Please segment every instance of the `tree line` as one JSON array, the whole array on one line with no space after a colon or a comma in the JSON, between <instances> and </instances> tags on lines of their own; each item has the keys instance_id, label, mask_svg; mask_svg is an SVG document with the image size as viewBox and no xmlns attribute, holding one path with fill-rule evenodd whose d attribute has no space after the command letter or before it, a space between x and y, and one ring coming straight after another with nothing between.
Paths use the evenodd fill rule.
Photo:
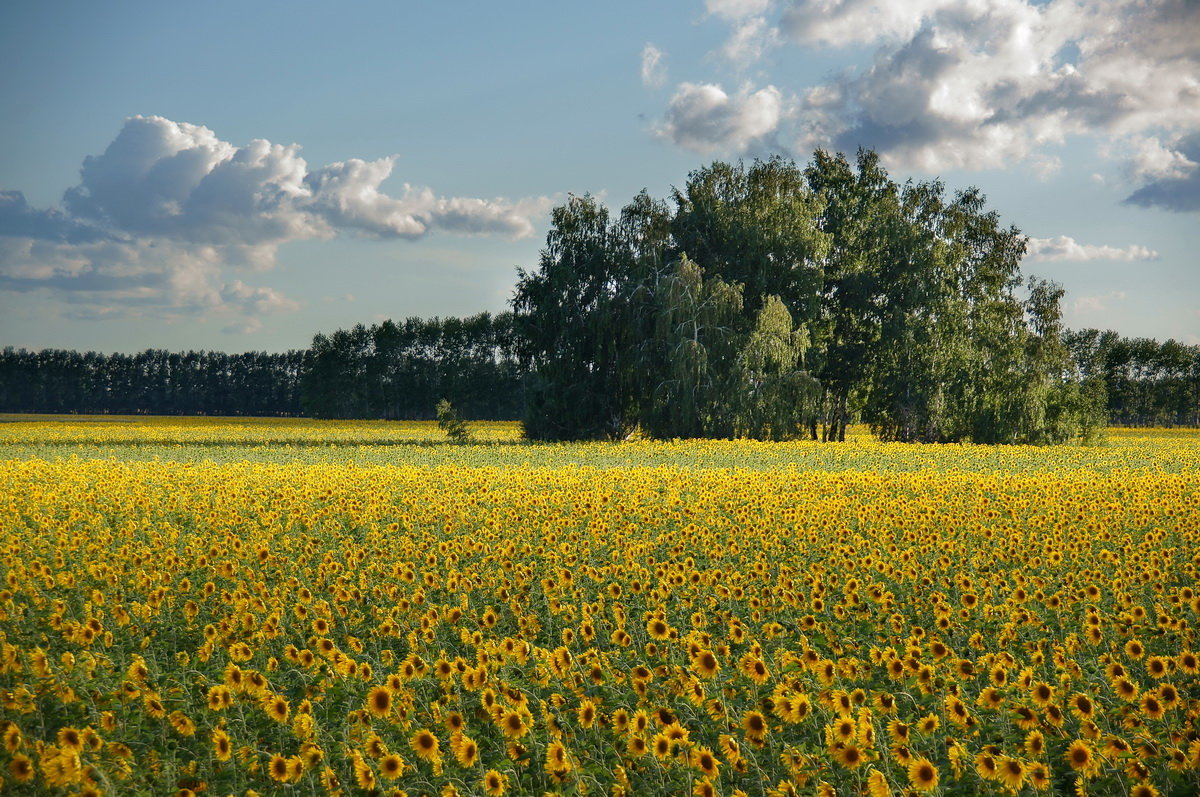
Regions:
<instances>
[{"instance_id":1,"label":"tree line","mask_svg":"<svg viewBox=\"0 0 1200 797\"><path fill-rule=\"evenodd\" d=\"M34 352L6 348L0 351L0 413L43 413L276 416L365 419L434 419L438 400L448 400L465 419L517 419L521 412L523 375L514 354L511 314L481 314L466 318L413 318L315 335L310 349L277 353L170 352L152 349L136 354L100 354L50 349Z\"/></svg>"},{"instance_id":2,"label":"tree line","mask_svg":"<svg viewBox=\"0 0 1200 797\"><path fill-rule=\"evenodd\" d=\"M1123 337L1111 330L1084 329L1065 332L1064 340L1081 375L1086 379L1096 380L1104 386L1108 424L1116 426L1200 426L1200 345L1187 345L1172 339L1162 342L1153 339Z\"/></svg>"},{"instance_id":3,"label":"tree line","mask_svg":"<svg viewBox=\"0 0 1200 797\"><path fill-rule=\"evenodd\" d=\"M301 414L300 381L307 357L306 352L228 354L208 351L177 353L153 349L134 354L107 354L50 349L32 352L7 347L0 354L0 411L11 413L49 413L288 416Z\"/></svg>"},{"instance_id":4,"label":"tree line","mask_svg":"<svg viewBox=\"0 0 1200 797\"><path fill-rule=\"evenodd\" d=\"M895 183L869 150L854 159L818 151L804 168L780 157L747 165L717 162L696 171L664 202L642 192L616 214L591 196L572 196L557 209L536 269L520 272L510 313L383 322L314 336L310 349L280 354L146 351L135 355L5 349L0 356L0 412L303 415L327 418L431 419L443 399L464 419L521 419L531 440L618 439L637 431L654 438L725 437L842 440L849 422L865 422L885 441L1053 442L1086 437L1101 425L1200 425L1200 346L1122 337L1112 331L1062 329L1059 286L1020 274L1027 239L1014 227L1004 225L974 187L948 197L941 182Z\"/></svg>"},{"instance_id":5,"label":"tree line","mask_svg":"<svg viewBox=\"0 0 1200 797\"><path fill-rule=\"evenodd\" d=\"M443 367L435 352L427 352L419 366L393 349L390 369L410 385L424 383L425 389L410 391L404 405L395 404L390 414L360 397L357 416L341 416L339 393L351 392L344 383L319 378L310 370L315 348L275 354L257 353L231 355L214 352L171 353L153 349L137 354L100 354L48 349L35 352L6 348L0 351L0 413L41 413L292 416L384 418L389 417L433 418L436 401L453 394L464 418L516 420L522 415L525 372L518 364L510 331L497 333L504 368L483 368L464 381L461 370L450 372L453 380L442 383L435 374ZM1142 338L1123 337L1113 330L1067 330L1062 337L1082 378L1098 380L1104 389L1107 423L1116 426L1200 426L1200 346ZM351 381L356 368L347 365L368 348L350 343L363 336L350 330L323 336L325 366ZM394 327L444 324L453 320L410 319ZM493 316L500 331L511 327L512 316ZM473 400L453 386L465 382L472 385ZM369 390L359 387L360 394L387 395L381 386ZM384 370L379 359L370 371ZM486 371L503 375L489 381ZM371 358L381 358L380 349L373 349ZM301 386L308 384L307 404Z\"/></svg>"},{"instance_id":6,"label":"tree line","mask_svg":"<svg viewBox=\"0 0 1200 797\"><path fill-rule=\"evenodd\" d=\"M521 412L523 375L514 352L512 315L482 313L466 318L410 318L398 324L390 320L368 327L359 324L351 329L316 335L308 352L307 367L300 381L304 411L315 417L331 418L434 419L437 402L447 399L463 418L481 420L516 419Z\"/></svg>"}]
</instances>

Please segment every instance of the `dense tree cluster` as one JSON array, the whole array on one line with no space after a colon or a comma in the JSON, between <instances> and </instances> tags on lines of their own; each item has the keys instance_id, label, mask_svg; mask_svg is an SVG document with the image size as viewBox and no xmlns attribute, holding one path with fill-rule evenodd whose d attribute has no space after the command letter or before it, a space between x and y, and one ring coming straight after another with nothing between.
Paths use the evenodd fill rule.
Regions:
<instances>
[{"instance_id":1,"label":"dense tree cluster","mask_svg":"<svg viewBox=\"0 0 1200 797\"><path fill-rule=\"evenodd\" d=\"M301 384L302 406L310 416L327 418L434 419L437 402L447 399L464 418L479 420L516 418L520 413L522 376L513 351L511 314L480 314L466 318L410 318L398 324L390 320L368 327L361 325L314 338Z\"/></svg>"},{"instance_id":2,"label":"dense tree cluster","mask_svg":"<svg viewBox=\"0 0 1200 797\"><path fill-rule=\"evenodd\" d=\"M1102 394L1077 374L1062 338L1059 286L1031 280L1024 301L1018 296L1025 239L1016 228L1004 227L974 188L948 198L940 182L898 184L888 177L875 154L865 150L852 165L845 157L818 152L806 169L778 158L746 166L718 162L693 173L670 205L641 194L615 217L591 196L573 197L553 212L551 229L537 271L521 274L513 304L520 354L531 373L524 426L534 439L618 438L638 429L654 437L747 437L785 439L806 435L841 440L852 417L864 419L886 441L1054 442L1082 436L1102 423Z\"/></svg>"},{"instance_id":3,"label":"dense tree cluster","mask_svg":"<svg viewBox=\"0 0 1200 797\"><path fill-rule=\"evenodd\" d=\"M300 381L306 358L304 350L278 354L202 352L174 353L152 349L135 354L102 354L49 349L35 352L9 348L0 351L0 411L14 413L48 413L284 416L301 414Z\"/></svg>"}]
</instances>

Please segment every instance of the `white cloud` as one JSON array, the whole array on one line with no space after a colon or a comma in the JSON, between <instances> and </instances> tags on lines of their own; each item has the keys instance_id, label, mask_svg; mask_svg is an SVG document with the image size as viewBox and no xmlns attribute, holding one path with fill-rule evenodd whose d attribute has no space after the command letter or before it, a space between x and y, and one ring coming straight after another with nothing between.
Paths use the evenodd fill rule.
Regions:
<instances>
[{"instance_id":1,"label":"white cloud","mask_svg":"<svg viewBox=\"0 0 1200 797\"><path fill-rule=\"evenodd\" d=\"M705 0L706 9L709 14L733 20L739 20L749 17L761 15L769 9L772 4L772 0Z\"/></svg>"},{"instance_id":2,"label":"white cloud","mask_svg":"<svg viewBox=\"0 0 1200 797\"><path fill-rule=\"evenodd\" d=\"M662 124L656 128L658 134L685 148L702 153L717 151L745 151L775 132L780 124L783 103L781 93L772 85L753 92L747 86L731 97L718 85L683 83L672 98Z\"/></svg>"},{"instance_id":3,"label":"white cloud","mask_svg":"<svg viewBox=\"0 0 1200 797\"><path fill-rule=\"evenodd\" d=\"M660 87L666 82L666 70L664 60L665 54L652 43L648 43L644 46L641 56L641 78L644 85L650 87Z\"/></svg>"},{"instance_id":4,"label":"white cloud","mask_svg":"<svg viewBox=\"0 0 1200 797\"><path fill-rule=\"evenodd\" d=\"M739 66L746 66L760 60L766 52L781 43L777 32L763 17L752 17L739 22L734 31L721 48L720 53L728 61Z\"/></svg>"},{"instance_id":5,"label":"white cloud","mask_svg":"<svg viewBox=\"0 0 1200 797\"><path fill-rule=\"evenodd\" d=\"M534 234L533 220L550 209L549 197L519 200L441 197L428 188L404 185L402 196L392 197L380 188L395 166L394 156L369 162L353 159L310 170L295 144L283 146L259 139L240 147L221 140L206 127L155 117L131 117L102 154L84 159L80 184L64 194L64 211L31 209L19 191L0 191L0 287L17 291L45 290L77 308L72 312L110 317L120 308L141 316L199 313L258 315L294 311L299 305L271 287L253 287L224 275L227 269L266 271L274 265L279 245L289 241L331 237L342 232L384 238L418 238L435 229L464 234L500 234L517 238Z\"/></svg>"},{"instance_id":6,"label":"white cloud","mask_svg":"<svg viewBox=\"0 0 1200 797\"><path fill-rule=\"evenodd\" d=\"M1147 261L1156 260L1159 256L1157 252L1144 246L1134 245L1120 248L1104 245L1081 244L1066 235L1050 238L1029 238L1026 259L1032 261L1067 261L1084 262L1098 260L1131 261Z\"/></svg>"},{"instance_id":7,"label":"white cloud","mask_svg":"<svg viewBox=\"0 0 1200 797\"><path fill-rule=\"evenodd\" d=\"M1129 166L1133 179L1144 180L1176 179L1187 178L1199 165L1178 149L1179 141L1173 142L1171 146L1164 146L1159 138L1152 136L1136 136L1129 143L1130 149Z\"/></svg>"},{"instance_id":8,"label":"white cloud","mask_svg":"<svg viewBox=\"0 0 1200 797\"><path fill-rule=\"evenodd\" d=\"M1130 161L1131 178L1144 183L1125 199L1126 203L1146 207L1156 207L1178 212L1200 211L1200 130L1190 135L1176 138L1167 147L1153 137L1134 141L1134 154Z\"/></svg>"},{"instance_id":9,"label":"white cloud","mask_svg":"<svg viewBox=\"0 0 1200 797\"><path fill-rule=\"evenodd\" d=\"M1094 136L1101 141L1135 140L1143 143L1132 155L1134 172L1156 169L1178 177L1186 164L1168 142L1200 130L1200 5L1190 0L1048 0L888 0L796 0L768 23L764 3L710 2L707 10L731 26L726 52L747 61L756 55L752 42L788 39L800 48L832 47L854 56L853 47L875 47L872 58L815 85L790 89L802 99L781 109L780 117L789 124L777 134L795 152L821 146L851 152L861 145L876 148L891 167L936 172L951 169L1006 168L1023 161L1040 176L1055 162L1047 150L1074 137ZM1181 210L1195 193L1190 186L1169 186L1147 201ZM1162 152L1144 143L1158 141Z\"/></svg>"}]
</instances>

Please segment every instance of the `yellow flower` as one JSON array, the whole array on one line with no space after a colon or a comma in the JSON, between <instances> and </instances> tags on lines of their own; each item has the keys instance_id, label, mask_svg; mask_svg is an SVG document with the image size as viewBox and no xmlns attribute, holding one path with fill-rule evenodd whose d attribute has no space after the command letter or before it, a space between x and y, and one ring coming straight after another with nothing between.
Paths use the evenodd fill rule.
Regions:
<instances>
[{"instance_id":1,"label":"yellow flower","mask_svg":"<svg viewBox=\"0 0 1200 797\"><path fill-rule=\"evenodd\" d=\"M939 781L939 774L935 765L928 759L924 757L912 759L908 766L907 773L912 788L919 792L928 792L936 789Z\"/></svg>"}]
</instances>

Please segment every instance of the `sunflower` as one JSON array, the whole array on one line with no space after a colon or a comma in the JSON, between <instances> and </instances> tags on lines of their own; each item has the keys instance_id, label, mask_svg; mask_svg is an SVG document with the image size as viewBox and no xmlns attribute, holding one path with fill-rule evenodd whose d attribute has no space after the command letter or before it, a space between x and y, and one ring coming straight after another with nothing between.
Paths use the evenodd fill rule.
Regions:
<instances>
[{"instance_id":1,"label":"sunflower","mask_svg":"<svg viewBox=\"0 0 1200 797\"><path fill-rule=\"evenodd\" d=\"M465 719L461 713L457 711L451 711L446 713L443 718L443 722L446 727L452 734L463 730L465 726Z\"/></svg>"},{"instance_id":2,"label":"sunflower","mask_svg":"<svg viewBox=\"0 0 1200 797\"><path fill-rule=\"evenodd\" d=\"M169 721L176 732L182 736L189 737L194 735L196 731L195 723L181 711L176 710L169 715Z\"/></svg>"},{"instance_id":3,"label":"sunflower","mask_svg":"<svg viewBox=\"0 0 1200 797\"><path fill-rule=\"evenodd\" d=\"M1165 677L1169 674L1172 663L1170 659L1160 656L1151 656L1146 661L1145 666L1148 674L1155 679L1160 679Z\"/></svg>"},{"instance_id":4,"label":"sunflower","mask_svg":"<svg viewBox=\"0 0 1200 797\"><path fill-rule=\"evenodd\" d=\"M1136 702L1140 693L1139 687L1129 679L1124 677L1120 677L1113 682L1112 686L1113 690L1120 699L1126 702Z\"/></svg>"},{"instance_id":5,"label":"sunflower","mask_svg":"<svg viewBox=\"0 0 1200 797\"><path fill-rule=\"evenodd\" d=\"M570 760L569 754L564 744L559 740L553 740L547 748L546 757L546 770L550 773L565 773L569 772L574 768Z\"/></svg>"},{"instance_id":6,"label":"sunflower","mask_svg":"<svg viewBox=\"0 0 1200 797\"><path fill-rule=\"evenodd\" d=\"M995 748L990 746L980 751L975 758L975 768L977 773L985 780L995 780L998 774L998 764L994 752Z\"/></svg>"},{"instance_id":7,"label":"sunflower","mask_svg":"<svg viewBox=\"0 0 1200 797\"><path fill-rule=\"evenodd\" d=\"M590 700L584 700L580 705L577 711L577 716L581 727L585 728L590 728L594 725L596 718L596 705Z\"/></svg>"},{"instance_id":8,"label":"sunflower","mask_svg":"<svg viewBox=\"0 0 1200 797\"><path fill-rule=\"evenodd\" d=\"M849 769L855 769L864 763L866 758L862 750L855 744L836 743L833 747L830 752L837 763L843 767Z\"/></svg>"},{"instance_id":9,"label":"sunflower","mask_svg":"<svg viewBox=\"0 0 1200 797\"><path fill-rule=\"evenodd\" d=\"M1027 735L1024 742L1024 748L1029 755L1033 757L1039 757L1045 751L1045 741L1044 736L1040 730L1032 730Z\"/></svg>"},{"instance_id":10,"label":"sunflower","mask_svg":"<svg viewBox=\"0 0 1200 797\"><path fill-rule=\"evenodd\" d=\"M908 765L907 774L913 789L919 792L930 792L937 788L939 780L939 774L935 765L928 758L920 757L912 760Z\"/></svg>"},{"instance_id":11,"label":"sunflower","mask_svg":"<svg viewBox=\"0 0 1200 797\"><path fill-rule=\"evenodd\" d=\"M1064 757L1071 768L1085 774L1090 774L1098 765L1098 759L1092 746L1082 739L1076 739L1069 746Z\"/></svg>"},{"instance_id":12,"label":"sunflower","mask_svg":"<svg viewBox=\"0 0 1200 797\"><path fill-rule=\"evenodd\" d=\"M486 772L483 777L481 783L485 794L489 797L500 797L505 794L508 787L508 776L493 769Z\"/></svg>"},{"instance_id":13,"label":"sunflower","mask_svg":"<svg viewBox=\"0 0 1200 797\"><path fill-rule=\"evenodd\" d=\"M1134 786L1129 793L1130 797L1159 797L1160 793L1158 789L1150 784L1142 783Z\"/></svg>"},{"instance_id":14,"label":"sunflower","mask_svg":"<svg viewBox=\"0 0 1200 797\"><path fill-rule=\"evenodd\" d=\"M660 733L655 734L651 742L651 748L655 757L661 760L665 760L670 756L672 748L672 743L670 738L664 733Z\"/></svg>"},{"instance_id":15,"label":"sunflower","mask_svg":"<svg viewBox=\"0 0 1200 797\"><path fill-rule=\"evenodd\" d=\"M286 783L290 781L290 772L287 759L283 756L279 754L275 754L271 758L268 764L268 772L271 778L277 782Z\"/></svg>"},{"instance_id":16,"label":"sunflower","mask_svg":"<svg viewBox=\"0 0 1200 797\"><path fill-rule=\"evenodd\" d=\"M263 709L269 718L279 723L286 723L290 712L290 708L286 699L278 695L265 697L262 702Z\"/></svg>"},{"instance_id":17,"label":"sunflower","mask_svg":"<svg viewBox=\"0 0 1200 797\"><path fill-rule=\"evenodd\" d=\"M36 773L33 762L28 756L19 753L11 757L8 766L8 772L16 783L28 783L33 779Z\"/></svg>"},{"instance_id":18,"label":"sunflower","mask_svg":"<svg viewBox=\"0 0 1200 797\"><path fill-rule=\"evenodd\" d=\"M891 789L885 776L878 770L872 770L870 775L867 780L867 792L870 797L890 797L891 793Z\"/></svg>"},{"instance_id":19,"label":"sunflower","mask_svg":"<svg viewBox=\"0 0 1200 797\"><path fill-rule=\"evenodd\" d=\"M767 681L770 676L765 664L760 657L750 654L748 654L740 660L740 670L747 678L756 684L761 685Z\"/></svg>"},{"instance_id":20,"label":"sunflower","mask_svg":"<svg viewBox=\"0 0 1200 797\"><path fill-rule=\"evenodd\" d=\"M394 780L400 777L404 773L405 767L404 761L398 754L392 753L379 760L379 771L381 776L387 780Z\"/></svg>"},{"instance_id":21,"label":"sunflower","mask_svg":"<svg viewBox=\"0 0 1200 797\"><path fill-rule=\"evenodd\" d=\"M1103 748L1103 753L1106 758L1115 759L1132 753L1132 748L1128 742L1121 738L1116 736L1107 736Z\"/></svg>"},{"instance_id":22,"label":"sunflower","mask_svg":"<svg viewBox=\"0 0 1200 797\"><path fill-rule=\"evenodd\" d=\"M1049 789L1051 782L1050 772L1048 768L1045 764L1039 762L1035 762L1028 765L1026 775L1028 781L1035 790L1042 791Z\"/></svg>"},{"instance_id":23,"label":"sunflower","mask_svg":"<svg viewBox=\"0 0 1200 797\"><path fill-rule=\"evenodd\" d=\"M692 660L692 667L702 678L709 679L713 678L719 670L719 663L712 651L701 649Z\"/></svg>"},{"instance_id":24,"label":"sunflower","mask_svg":"<svg viewBox=\"0 0 1200 797\"><path fill-rule=\"evenodd\" d=\"M508 711L501 718L500 722L501 728L506 738L513 740L520 738L529 732L529 727L526 723L524 716L520 713L516 711Z\"/></svg>"},{"instance_id":25,"label":"sunflower","mask_svg":"<svg viewBox=\"0 0 1200 797\"><path fill-rule=\"evenodd\" d=\"M1158 696L1164 708L1167 710L1173 709L1180 704L1180 696L1178 690L1173 684L1167 683L1162 683L1158 689Z\"/></svg>"},{"instance_id":26,"label":"sunflower","mask_svg":"<svg viewBox=\"0 0 1200 797\"><path fill-rule=\"evenodd\" d=\"M1009 789L1014 792L1019 791L1027 775L1026 767L1022 762L1012 757L1003 756L998 759L998 766L997 779Z\"/></svg>"},{"instance_id":27,"label":"sunflower","mask_svg":"<svg viewBox=\"0 0 1200 797\"><path fill-rule=\"evenodd\" d=\"M669 639L671 628L662 618L654 617L648 621L646 626L647 632L651 638L657 641L664 641Z\"/></svg>"},{"instance_id":28,"label":"sunflower","mask_svg":"<svg viewBox=\"0 0 1200 797\"><path fill-rule=\"evenodd\" d=\"M1027 706L1019 706L1014 709L1015 720L1018 727L1023 730L1030 730L1036 728L1039 723L1039 719L1037 713L1031 708Z\"/></svg>"},{"instance_id":29,"label":"sunflower","mask_svg":"<svg viewBox=\"0 0 1200 797\"><path fill-rule=\"evenodd\" d=\"M229 761L232 755L232 746L230 738L224 729L218 728L211 733L214 756L220 761Z\"/></svg>"},{"instance_id":30,"label":"sunflower","mask_svg":"<svg viewBox=\"0 0 1200 797\"><path fill-rule=\"evenodd\" d=\"M1086 695L1082 693L1074 693L1069 700L1070 711L1077 716L1080 720L1090 719L1094 716L1095 708L1091 699Z\"/></svg>"},{"instance_id":31,"label":"sunflower","mask_svg":"<svg viewBox=\"0 0 1200 797\"><path fill-rule=\"evenodd\" d=\"M857 723L851 718L842 718L829 726L829 732L835 740L845 742L855 738L857 734Z\"/></svg>"},{"instance_id":32,"label":"sunflower","mask_svg":"<svg viewBox=\"0 0 1200 797\"><path fill-rule=\"evenodd\" d=\"M706 747L696 747L690 754L691 765L710 778L718 777L719 763L716 757L712 751Z\"/></svg>"},{"instance_id":33,"label":"sunflower","mask_svg":"<svg viewBox=\"0 0 1200 797\"><path fill-rule=\"evenodd\" d=\"M1030 691L1030 695L1034 705L1042 709L1054 699L1054 687L1044 682L1038 682L1033 684Z\"/></svg>"},{"instance_id":34,"label":"sunflower","mask_svg":"<svg viewBox=\"0 0 1200 797\"><path fill-rule=\"evenodd\" d=\"M477 744L474 740L459 731L451 737L451 749L456 760L463 768L471 768L477 763L479 755L479 749Z\"/></svg>"},{"instance_id":35,"label":"sunflower","mask_svg":"<svg viewBox=\"0 0 1200 797\"><path fill-rule=\"evenodd\" d=\"M232 705L232 695L229 688L224 685L214 685L209 690L207 694L207 703L210 710L215 711L221 711L228 708Z\"/></svg>"},{"instance_id":36,"label":"sunflower","mask_svg":"<svg viewBox=\"0 0 1200 797\"><path fill-rule=\"evenodd\" d=\"M768 725L765 716L761 713L755 710L750 710L743 715L742 722L742 726L748 738L755 740L762 740L766 734L768 729Z\"/></svg>"},{"instance_id":37,"label":"sunflower","mask_svg":"<svg viewBox=\"0 0 1200 797\"><path fill-rule=\"evenodd\" d=\"M647 753L648 747L645 739L639 736L633 736L628 739L627 748L630 755L636 758L643 756Z\"/></svg>"},{"instance_id":38,"label":"sunflower","mask_svg":"<svg viewBox=\"0 0 1200 797\"><path fill-rule=\"evenodd\" d=\"M1165 713L1165 708L1162 702L1156 694L1147 692L1143 694L1140 702L1142 713L1147 719L1156 720L1161 719Z\"/></svg>"},{"instance_id":39,"label":"sunflower","mask_svg":"<svg viewBox=\"0 0 1200 797\"><path fill-rule=\"evenodd\" d=\"M391 710L392 706L392 693L386 686L376 686L368 692L366 700L366 708L374 717L381 718L387 717Z\"/></svg>"},{"instance_id":40,"label":"sunflower","mask_svg":"<svg viewBox=\"0 0 1200 797\"><path fill-rule=\"evenodd\" d=\"M439 739L428 729L420 729L410 737L409 745L420 759L435 763L441 760Z\"/></svg>"}]
</instances>

